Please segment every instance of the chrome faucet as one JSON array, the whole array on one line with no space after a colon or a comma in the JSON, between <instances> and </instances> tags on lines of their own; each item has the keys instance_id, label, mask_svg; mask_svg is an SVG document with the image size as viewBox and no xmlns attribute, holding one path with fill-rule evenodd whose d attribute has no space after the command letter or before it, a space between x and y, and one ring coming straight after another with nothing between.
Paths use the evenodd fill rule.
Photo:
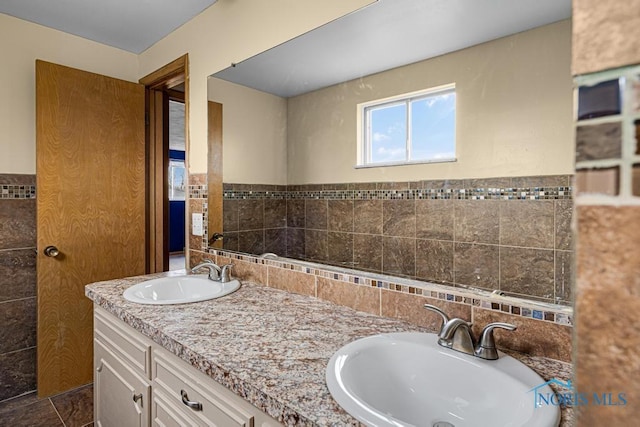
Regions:
<instances>
[{"instance_id":1,"label":"chrome faucet","mask_svg":"<svg viewBox=\"0 0 640 427\"><path fill-rule=\"evenodd\" d=\"M197 265L191 269L191 272L194 273L201 269L206 268L209 270L208 279L215 281L221 281L221 276L222 270L219 266L214 263L210 261L206 261Z\"/></svg>"},{"instance_id":2,"label":"chrome faucet","mask_svg":"<svg viewBox=\"0 0 640 427\"><path fill-rule=\"evenodd\" d=\"M458 318L450 319L448 315L436 306L425 304L425 308L435 312L441 316L443 323L438 335L438 344L447 348L488 360L495 360L499 358L493 334L494 328L502 328L512 331L516 329L515 325L497 322L486 325L481 334L477 346L471 328L471 324L462 319Z\"/></svg>"},{"instance_id":3,"label":"chrome faucet","mask_svg":"<svg viewBox=\"0 0 640 427\"><path fill-rule=\"evenodd\" d=\"M210 280L217 281L224 283L231 281L230 269L235 265L232 263L227 264L221 267L210 261L206 261L193 267L190 272L194 273L202 268L206 268L210 271L208 276Z\"/></svg>"},{"instance_id":4,"label":"chrome faucet","mask_svg":"<svg viewBox=\"0 0 640 427\"><path fill-rule=\"evenodd\" d=\"M223 284L224 283L231 281L231 277L230 272L231 268L235 266L232 262L221 267L220 276L220 280Z\"/></svg>"},{"instance_id":5,"label":"chrome faucet","mask_svg":"<svg viewBox=\"0 0 640 427\"><path fill-rule=\"evenodd\" d=\"M499 358L493 334L493 330L496 328L502 328L513 332L517 327L514 325L506 323L497 322L486 325L481 334L479 342L475 349L475 355L478 357L489 360L495 360Z\"/></svg>"}]
</instances>

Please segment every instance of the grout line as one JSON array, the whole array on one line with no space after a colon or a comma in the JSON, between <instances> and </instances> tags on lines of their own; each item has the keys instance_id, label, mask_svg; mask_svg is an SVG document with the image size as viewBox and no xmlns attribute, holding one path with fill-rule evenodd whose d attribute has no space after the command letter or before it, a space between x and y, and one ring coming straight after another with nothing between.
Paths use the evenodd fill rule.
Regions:
<instances>
[{"instance_id":1,"label":"grout line","mask_svg":"<svg viewBox=\"0 0 640 427\"><path fill-rule=\"evenodd\" d=\"M24 351L35 349L38 347L34 346L29 346L31 347L27 347L15 350L10 351L5 353L1 353L2 356L4 356L18 353ZM10 398L9 398L6 400L13 399L14 397L19 397L17 396L15 396Z\"/></svg>"},{"instance_id":2,"label":"grout line","mask_svg":"<svg viewBox=\"0 0 640 427\"><path fill-rule=\"evenodd\" d=\"M66 427L66 423L65 423L55 405L51 399L52 398L47 398L47 399L53 408L61 422L63 427Z\"/></svg>"},{"instance_id":3,"label":"grout line","mask_svg":"<svg viewBox=\"0 0 640 427\"><path fill-rule=\"evenodd\" d=\"M0 306L3 304L5 304L17 302L24 301L37 298L37 295L34 295L30 296L19 298L8 300L0 301Z\"/></svg>"},{"instance_id":4,"label":"grout line","mask_svg":"<svg viewBox=\"0 0 640 427\"><path fill-rule=\"evenodd\" d=\"M8 248L4 248L0 249L0 252L10 252L15 251L30 250L34 250L34 251L38 248L35 246L28 246L30 247L26 247Z\"/></svg>"}]
</instances>

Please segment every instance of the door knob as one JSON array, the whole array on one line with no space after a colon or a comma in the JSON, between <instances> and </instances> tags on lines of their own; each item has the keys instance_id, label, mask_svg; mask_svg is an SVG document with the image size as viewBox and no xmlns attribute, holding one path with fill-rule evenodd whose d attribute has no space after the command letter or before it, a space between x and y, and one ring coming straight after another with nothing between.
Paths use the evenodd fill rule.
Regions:
<instances>
[{"instance_id":1,"label":"door knob","mask_svg":"<svg viewBox=\"0 0 640 427\"><path fill-rule=\"evenodd\" d=\"M223 239L223 234L218 232L215 232L209 240L209 243L213 243L219 241Z\"/></svg>"},{"instance_id":2,"label":"door knob","mask_svg":"<svg viewBox=\"0 0 640 427\"><path fill-rule=\"evenodd\" d=\"M44 254L48 257L57 257L60 253L60 252L57 247L50 245L51 246L47 246L44 250Z\"/></svg>"}]
</instances>

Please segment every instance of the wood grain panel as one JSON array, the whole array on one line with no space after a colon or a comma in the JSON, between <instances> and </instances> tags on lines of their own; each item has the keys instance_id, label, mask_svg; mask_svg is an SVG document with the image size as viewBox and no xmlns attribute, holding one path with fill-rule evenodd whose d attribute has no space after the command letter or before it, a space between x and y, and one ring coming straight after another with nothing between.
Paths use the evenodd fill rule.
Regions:
<instances>
[{"instance_id":1,"label":"wood grain panel","mask_svg":"<svg viewBox=\"0 0 640 427\"><path fill-rule=\"evenodd\" d=\"M84 286L91 282L145 273L145 165L144 86L41 61L36 61L36 117L37 199L38 361L38 393L42 397L51 395L92 382L92 304L84 295ZM43 251L47 245L56 245L62 254L56 258L45 257Z\"/></svg>"},{"instance_id":2,"label":"wood grain panel","mask_svg":"<svg viewBox=\"0 0 640 427\"><path fill-rule=\"evenodd\" d=\"M148 90L150 124L148 128L149 135L148 140L148 189L150 197L148 208L148 231L150 256L148 269L148 273L167 271L169 266L168 251L169 253L168 226L169 222L168 215L168 184L167 173L169 162L169 97L164 91L156 90Z\"/></svg>"},{"instance_id":3,"label":"wood grain panel","mask_svg":"<svg viewBox=\"0 0 640 427\"><path fill-rule=\"evenodd\" d=\"M223 180L222 159L223 151L222 128L223 106L219 103L208 101L208 173L207 177L208 189L208 225L209 239L216 232L223 232ZM208 246L221 249L224 241L220 240L216 242L210 242ZM194 249L202 249L200 248L191 248Z\"/></svg>"},{"instance_id":4,"label":"wood grain panel","mask_svg":"<svg viewBox=\"0 0 640 427\"><path fill-rule=\"evenodd\" d=\"M188 54L185 54L168 64L139 80L140 83L153 90L160 89L168 89L185 82L185 77L188 67ZM188 94L188 89L184 91Z\"/></svg>"}]
</instances>

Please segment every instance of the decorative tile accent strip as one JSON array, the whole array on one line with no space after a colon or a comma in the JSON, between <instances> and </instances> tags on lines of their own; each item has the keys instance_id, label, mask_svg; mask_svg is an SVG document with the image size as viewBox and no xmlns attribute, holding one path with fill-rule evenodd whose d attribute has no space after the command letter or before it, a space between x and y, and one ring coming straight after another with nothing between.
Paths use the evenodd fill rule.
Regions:
<instances>
[{"instance_id":1,"label":"decorative tile accent strip","mask_svg":"<svg viewBox=\"0 0 640 427\"><path fill-rule=\"evenodd\" d=\"M208 195L208 186L205 184L201 185L190 185L188 186L188 190L189 198L192 199L207 199Z\"/></svg>"},{"instance_id":2,"label":"decorative tile accent strip","mask_svg":"<svg viewBox=\"0 0 640 427\"><path fill-rule=\"evenodd\" d=\"M437 181L421 181L402 183L394 183L403 188L386 189L390 183L368 183L369 189L347 187L365 187L365 184L332 184L341 189L326 189L323 185L307 186L291 186L286 189L275 185L275 189L265 190L257 186L238 184L225 184L224 195L224 200L263 199L311 199L334 200L405 200L428 199L481 200L552 200L571 199L573 191L570 181L570 176L560 176L555 180L563 185L553 185L544 182L544 177L531 177L507 178L509 185L503 186L472 186L476 180L456 181L454 186L449 187L447 182ZM528 183L531 185L518 185L523 183Z\"/></svg>"},{"instance_id":3,"label":"decorative tile accent strip","mask_svg":"<svg viewBox=\"0 0 640 427\"><path fill-rule=\"evenodd\" d=\"M236 260L305 273L316 276L344 282L359 286L375 287L408 294L426 296L446 301L450 301L494 311L509 313L546 322L556 323L569 326L573 326L573 310L568 307L530 301L494 294L485 291L456 288L455 289L433 283L374 274L350 270L334 269L329 266L296 261L292 262L287 259L267 259L240 253L210 249L209 253Z\"/></svg>"},{"instance_id":4,"label":"decorative tile accent strip","mask_svg":"<svg viewBox=\"0 0 640 427\"><path fill-rule=\"evenodd\" d=\"M35 185L24 185L4 184L0 184L0 199L36 199L36 189Z\"/></svg>"}]
</instances>

